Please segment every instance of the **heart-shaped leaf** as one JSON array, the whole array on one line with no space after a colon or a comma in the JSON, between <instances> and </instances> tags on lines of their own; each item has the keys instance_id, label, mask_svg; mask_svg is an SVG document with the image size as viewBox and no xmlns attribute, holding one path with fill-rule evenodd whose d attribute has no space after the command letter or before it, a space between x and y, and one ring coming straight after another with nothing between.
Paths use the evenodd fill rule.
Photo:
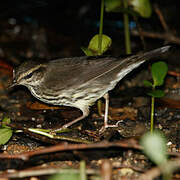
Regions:
<instances>
[{"instance_id":1,"label":"heart-shaped leaf","mask_svg":"<svg viewBox=\"0 0 180 180\"><path fill-rule=\"evenodd\" d=\"M164 79L168 71L168 67L166 63L162 61L157 62L152 64L152 70L151 68L153 80L154 82L154 86L159 86L163 85L164 81Z\"/></svg>"},{"instance_id":2,"label":"heart-shaped leaf","mask_svg":"<svg viewBox=\"0 0 180 180\"><path fill-rule=\"evenodd\" d=\"M10 128L0 128L0 145L3 145L7 143L11 137L13 132L14 131Z\"/></svg>"},{"instance_id":3,"label":"heart-shaped leaf","mask_svg":"<svg viewBox=\"0 0 180 180\"><path fill-rule=\"evenodd\" d=\"M105 8L106 12L119 12L119 9L122 8L123 8L122 3L122 1L120 0L105 0Z\"/></svg>"},{"instance_id":4,"label":"heart-shaped leaf","mask_svg":"<svg viewBox=\"0 0 180 180\"><path fill-rule=\"evenodd\" d=\"M152 10L151 5L149 0L129 0L129 5L131 5L134 11L135 11L139 14L140 14L141 17L148 18L151 16Z\"/></svg>"},{"instance_id":5,"label":"heart-shaped leaf","mask_svg":"<svg viewBox=\"0 0 180 180\"><path fill-rule=\"evenodd\" d=\"M112 43L112 42L111 38L106 35L103 34L102 37L102 43L101 50L101 54L99 54L99 34L96 35L91 39L89 44L88 49L92 51L94 55L101 55L109 49Z\"/></svg>"},{"instance_id":6,"label":"heart-shaped leaf","mask_svg":"<svg viewBox=\"0 0 180 180\"><path fill-rule=\"evenodd\" d=\"M160 165L166 162L167 160L167 151L166 142L165 138L161 132L157 131L156 131L152 133L150 132L146 133L142 138L140 144L144 147L144 151L147 156L154 162L158 165Z\"/></svg>"}]
</instances>

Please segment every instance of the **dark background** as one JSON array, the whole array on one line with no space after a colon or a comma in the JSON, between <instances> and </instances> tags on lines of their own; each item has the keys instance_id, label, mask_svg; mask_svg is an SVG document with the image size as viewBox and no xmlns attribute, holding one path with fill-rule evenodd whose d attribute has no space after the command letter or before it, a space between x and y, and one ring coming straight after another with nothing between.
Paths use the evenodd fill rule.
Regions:
<instances>
[{"instance_id":1,"label":"dark background","mask_svg":"<svg viewBox=\"0 0 180 180\"><path fill-rule=\"evenodd\" d=\"M99 22L100 10L100 0L80 0L76 1L64 0L57 1L43 0L20 0L18 1L4 0L0 2L0 49L1 47L0 57L7 59L7 61L13 62L13 64L19 64L19 62L27 58L37 57L49 59L59 57L79 56L84 55L80 47L87 47L90 40L99 30L97 24ZM112 47L106 54L119 55L125 53L124 44L124 33L123 28L116 25L117 22L123 20L123 13L105 13L104 18L104 33L111 37L113 42ZM170 30L178 36L179 36L179 13L177 4L178 0L171 1L167 0L153 0L152 5L156 3L160 9ZM153 10L152 16L147 19L139 18L139 23L143 30L154 32L164 32L157 15ZM146 46L147 50L161 46L168 42L162 39L161 40L157 39L145 38ZM139 37L131 36L131 44L133 53L143 50L143 46ZM170 42L174 46L178 48L178 44ZM15 20L14 25L10 22ZM133 21L132 16L129 21ZM175 52L176 56L178 56L178 52Z\"/></svg>"}]
</instances>

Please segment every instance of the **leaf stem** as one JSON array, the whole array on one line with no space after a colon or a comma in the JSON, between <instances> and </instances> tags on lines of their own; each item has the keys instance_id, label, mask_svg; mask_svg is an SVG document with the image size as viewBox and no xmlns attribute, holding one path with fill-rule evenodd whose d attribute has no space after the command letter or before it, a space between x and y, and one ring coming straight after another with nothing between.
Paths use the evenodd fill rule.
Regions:
<instances>
[{"instance_id":1,"label":"leaf stem","mask_svg":"<svg viewBox=\"0 0 180 180\"><path fill-rule=\"evenodd\" d=\"M130 39L129 24L129 18L127 13L126 12L123 14L124 22L124 30L125 40L126 54L131 54L131 50ZM125 10L126 8L127 10L128 5L127 0L123 0Z\"/></svg>"},{"instance_id":2,"label":"leaf stem","mask_svg":"<svg viewBox=\"0 0 180 180\"><path fill-rule=\"evenodd\" d=\"M99 34L98 43L98 55L101 55L102 45L102 41L103 27L103 23L104 9L104 0L101 0L101 5L100 20Z\"/></svg>"},{"instance_id":3,"label":"leaf stem","mask_svg":"<svg viewBox=\"0 0 180 180\"><path fill-rule=\"evenodd\" d=\"M151 133L153 133L154 123L154 103L155 99L152 95L151 100L151 125L150 129Z\"/></svg>"},{"instance_id":4,"label":"leaf stem","mask_svg":"<svg viewBox=\"0 0 180 180\"><path fill-rule=\"evenodd\" d=\"M154 125L154 110L155 102L155 98L153 95L151 98L151 123L150 132L153 133ZM153 92L154 91L156 86L155 83L153 83L152 88Z\"/></svg>"},{"instance_id":5,"label":"leaf stem","mask_svg":"<svg viewBox=\"0 0 180 180\"><path fill-rule=\"evenodd\" d=\"M101 54L102 50L102 42L103 28L103 24L104 10L104 0L101 0L101 4L100 19L100 25L99 29L98 44L98 55L101 55L102 53ZM102 115L102 104L101 100L98 100L98 111L99 115Z\"/></svg>"}]
</instances>

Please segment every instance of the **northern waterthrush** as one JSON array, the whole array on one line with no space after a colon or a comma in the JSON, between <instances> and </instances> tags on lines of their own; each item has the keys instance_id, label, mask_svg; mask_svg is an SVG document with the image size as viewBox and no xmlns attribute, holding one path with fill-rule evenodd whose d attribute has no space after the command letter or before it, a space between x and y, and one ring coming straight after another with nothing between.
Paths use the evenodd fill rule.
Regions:
<instances>
[{"instance_id":1,"label":"northern waterthrush","mask_svg":"<svg viewBox=\"0 0 180 180\"><path fill-rule=\"evenodd\" d=\"M64 58L41 63L37 61L28 61L22 64L14 70L13 75L13 82L12 86L18 85L22 85L27 87L36 98L46 103L56 105L61 105L74 107L79 109L83 112L82 116L64 125L62 128L66 128L86 117L89 113L89 107L97 100L102 97L105 97L106 101L105 113L104 120L104 128L110 127L107 122L108 118L108 100L107 95L108 91L112 90L115 86L124 76L147 60L151 58L155 57L167 51L171 46L165 46L160 48L147 52L135 55L129 56L125 58L105 57L82 57Z\"/></svg>"}]
</instances>

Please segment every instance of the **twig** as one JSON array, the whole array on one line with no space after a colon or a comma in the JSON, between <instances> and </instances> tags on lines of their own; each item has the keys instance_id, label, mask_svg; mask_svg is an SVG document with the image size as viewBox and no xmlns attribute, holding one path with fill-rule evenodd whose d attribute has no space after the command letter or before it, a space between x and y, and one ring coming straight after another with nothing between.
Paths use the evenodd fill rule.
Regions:
<instances>
[{"instance_id":1,"label":"twig","mask_svg":"<svg viewBox=\"0 0 180 180\"><path fill-rule=\"evenodd\" d=\"M173 76L180 77L180 73L178 72L172 71L168 71L168 74Z\"/></svg>"},{"instance_id":2,"label":"twig","mask_svg":"<svg viewBox=\"0 0 180 180\"><path fill-rule=\"evenodd\" d=\"M133 30L131 31L132 35L137 36L143 37L144 36L150 38L157 39L161 39L169 42L179 44L180 46L180 37L175 36L169 29L169 28L162 13L157 4L155 4L154 7L154 9L158 17L163 28L165 32L165 33L149 32L148 32L141 30L141 32L136 31L138 30Z\"/></svg>"},{"instance_id":3,"label":"twig","mask_svg":"<svg viewBox=\"0 0 180 180\"><path fill-rule=\"evenodd\" d=\"M144 50L146 50L146 45L144 37L142 33L142 29L140 24L138 20L138 17L137 16L133 16L134 20L136 23L139 34L142 44Z\"/></svg>"},{"instance_id":4,"label":"twig","mask_svg":"<svg viewBox=\"0 0 180 180\"><path fill-rule=\"evenodd\" d=\"M162 13L157 4L155 4L154 7L154 9L157 15L158 16L162 26L167 33L170 32L168 26Z\"/></svg>"},{"instance_id":5,"label":"twig","mask_svg":"<svg viewBox=\"0 0 180 180\"><path fill-rule=\"evenodd\" d=\"M68 173L70 172L69 169L56 168L55 167L51 168L47 167L49 168L33 169L29 169L18 171L12 172L1 174L0 173L0 178L23 178L27 177L36 176L49 175L57 173ZM99 171L97 170L90 169L86 169L86 174L99 174ZM79 173L79 169L71 169L71 173Z\"/></svg>"},{"instance_id":6,"label":"twig","mask_svg":"<svg viewBox=\"0 0 180 180\"><path fill-rule=\"evenodd\" d=\"M172 43L175 43L180 45L180 37L178 37L170 33L163 33L149 32L143 31L141 32L143 36L155 39L161 39L166 40ZM132 35L137 36L139 36L139 32L137 30L133 30L131 31Z\"/></svg>"},{"instance_id":7,"label":"twig","mask_svg":"<svg viewBox=\"0 0 180 180\"><path fill-rule=\"evenodd\" d=\"M20 159L26 161L31 157L38 155L40 155L44 154L57 152L62 151L66 151L79 150L86 149L103 148L118 147L127 148L131 148L139 150L142 150L142 148L135 139L128 139L128 140L113 142L103 142L91 144L68 144L66 143L53 146L33 151L20 154L11 155L2 153L0 155L0 159Z\"/></svg>"},{"instance_id":8,"label":"twig","mask_svg":"<svg viewBox=\"0 0 180 180\"><path fill-rule=\"evenodd\" d=\"M138 180L152 180L161 175L161 172L162 174L164 169L164 171L168 169L168 171L171 171L172 172L178 169L180 169L180 158L176 158L176 159L172 161L168 161L165 165L164 163L161 169L161 167L156 167L149 170L138 178Z\"/></svg>"}]
</instances>

